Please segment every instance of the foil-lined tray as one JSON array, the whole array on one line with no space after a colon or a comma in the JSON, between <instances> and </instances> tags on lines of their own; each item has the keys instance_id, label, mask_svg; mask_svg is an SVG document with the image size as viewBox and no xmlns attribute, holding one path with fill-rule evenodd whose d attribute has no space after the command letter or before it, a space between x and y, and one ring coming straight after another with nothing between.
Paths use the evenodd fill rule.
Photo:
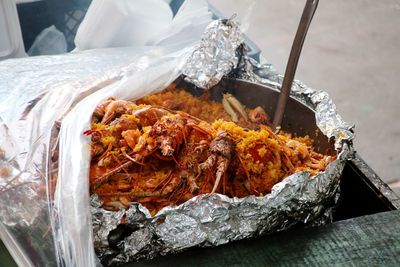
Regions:
<instances>
[{"instance_id":1,"label":"foil-lined tray","mask_svg":"<svg viewBox=\"0 0 400 267\"><path fill-rule=\"evenodd\" d=\"M294 81L291 96L315 111L317 127L329 138L334 138L337 159L329 164L325 171L313 176L306 172L295 173L274 186L271 193L262 197L250 196L243 198L232 198L219 194L206 194L197 196L178 206L162 208L155 216L151 216L148 210L139 203L133 203L129 209L116 212L107 211L101 208L101 203L96 195L92 196L91 205L96 253L105 264L119 264L142 259L150 259L156 256L179 252L190 247L216 246L237 240L284 230L298 223L320 224L329 222L332 208L338 197L340 176L346 161L353 156L352 140L354 136L352 128L337 114L335 105L325 92L313 90L301 82ZM186 79L199 87L207 89L213 86L225 75L258 83L279 89L282 81L282 76L277 74L270 65L262 65L247 57L239 29L236 24L227 19L211 23L204 35L201 43L189 59L183 71ZM110 248L110 235L116 231L123 215L127 216L125 225L132 232Z\"/></svg>"}]
</instances>

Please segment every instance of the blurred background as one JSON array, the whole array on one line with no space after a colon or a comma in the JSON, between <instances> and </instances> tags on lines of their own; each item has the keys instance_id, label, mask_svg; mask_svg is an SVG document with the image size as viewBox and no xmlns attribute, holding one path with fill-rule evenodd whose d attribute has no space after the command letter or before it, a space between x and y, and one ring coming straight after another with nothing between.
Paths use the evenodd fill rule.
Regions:
<instances>
[{"instance_id":1,"label":"blurred background","mask_svg":"<svg viewBox=\"0 0 400 267\"><path fill-rule=\"evenodd\" d=\"M400 194L400 87L400 52L400 0L377 1L373 0L321 0L305 42L296 77L313 88L327 91L332 97L345 121L355 124L356 134L355 146L358 152L383 180ZM289 52L305 2L297 0L210 0L211 4L227 18L236 13L244 31L262 52L263 60L274 65L279 72L284 73ZM16 0L18 4L15 11L18 15L23 46L14 56L23 56L26 51L32 56L39 52L31 48L35 39L42 30L54 24L59 33L52 31L51 38L64 38L65 47L56 48L70 52L74 47L74 38L77 29L86 12L91 0ZM178 7L183 0L165 0ZM3 8L7 8L6 3L14 0L0 0ZM0 47L8 44L0 42Z\"/></svg>"}]
</instances>

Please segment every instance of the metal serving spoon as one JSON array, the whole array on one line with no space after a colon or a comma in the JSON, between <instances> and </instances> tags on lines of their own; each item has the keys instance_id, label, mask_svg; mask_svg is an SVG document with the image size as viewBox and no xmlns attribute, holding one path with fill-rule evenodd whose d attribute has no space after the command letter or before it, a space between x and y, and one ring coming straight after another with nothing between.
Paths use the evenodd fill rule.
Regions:
<instances>
[{"instance_id":1,"label":"metal serving spoon","mask_svg":"<svg viewBox=\"0 0 400 267\"><path fill-rule=\"evenodd\" d=\"M283 79L281 90L279 95L278 102L275 112L273 120L273 128L274 130L281 125L283 116L290 92L296 71L300 55L307 32L310 25L313 17L318 5L319 0L307 0L293 43Z\"/></svg>"}]
</instances>

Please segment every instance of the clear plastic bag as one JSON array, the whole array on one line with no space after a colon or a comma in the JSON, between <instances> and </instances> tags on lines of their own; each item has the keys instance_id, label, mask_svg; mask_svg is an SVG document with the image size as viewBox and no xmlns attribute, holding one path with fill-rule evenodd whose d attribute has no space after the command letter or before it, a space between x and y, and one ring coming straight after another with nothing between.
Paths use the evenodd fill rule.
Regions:
<instances>
[{"instance_id":1,"label":"clear plastic bag","mask_svg":"<svg viewBox=\"0 0 400 267\"><path fill-rule=\"evenodd\" d=\"M206 25L210 22L211 15L205 7L195 5L185 11L198 15L194 21L186 15L164 31L163 45L129 47L113 49L98 49L57 56L47 56L5 61L0 63L0 218L0 236L19 265L30 266L58 265L63 266L95 266L99 264L93 248L91 215L89 209L88 171L89 161L90 140L82 134L89 126L90 117L96 105L107 97L112 96L123 99L134 99L154 92L163 88L180 75L181 67L197 42ZM190 7L191 0L185 5Z\"/></svg>"}]
</instances>

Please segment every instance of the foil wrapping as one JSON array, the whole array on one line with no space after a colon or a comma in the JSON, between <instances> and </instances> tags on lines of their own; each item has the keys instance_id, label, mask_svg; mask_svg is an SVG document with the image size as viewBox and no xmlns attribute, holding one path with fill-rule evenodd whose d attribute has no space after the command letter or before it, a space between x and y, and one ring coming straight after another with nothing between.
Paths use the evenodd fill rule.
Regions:
<instances>
[{"instance_id":1,"label":"foil wrapping","mask_svg":"<svg viewBox=\"0 0 400 267\"><path fill-rule=\"evenodd\" d=\"M353 156L352 140L354 136L352 128L337 114L335 105L325 92L315 90L298 81L294 81L291 93L293 97L315 110L317 126L328 138L334 138L338 158L329 164L325 171L313 176L306 172L295 173L274 186L271 193L262 197L250 196L243 198L231 198L218 194L199 195L178 206L165 207L152 217L146 208L136 202L128 209L115 213L115 218L119 218L121 212L126 214L126 225L133 233L120 241L116 248L112 249L103 245L107 243L107 237L115 228L115 223L104 223L104 219L115 222L110 216L110 212L101 209L98 199L92 202L92 210L96 243L101 244L96 252L104 264L119 264L171 253L176 253L191 247L217 246L228 242L284 230L296 224L307 223L311 225L327 223L331 220L331 210L338 198L340 177L346 161ZM189 60L183 72L189 81L202 88L210 88L229 72L229 76L263 84L279 89L283 77L275 72L271 65L262 65L246 56L237 27L232 22L220 21L211 24L203 37L202 43Z\"/></svg>"},{"instance_id":2,"label":"foil wrapping","mask_svg":"<svg viewBox=\"0 0 400 267\"><path fill-rule=\"evenodd\" d=\"M231 20L215 20L207 27L202 37L200 45L196 48L188 59L183 69L183 73L186 77L185 80L192 83L198 87L205 89L208 89L215 85L221 80L223 76L228 74L231 70L237 66L239 58L237 51L238 47L243 43L242 33L239 29L238 24Z\"/></svg>"}]
</instances>

